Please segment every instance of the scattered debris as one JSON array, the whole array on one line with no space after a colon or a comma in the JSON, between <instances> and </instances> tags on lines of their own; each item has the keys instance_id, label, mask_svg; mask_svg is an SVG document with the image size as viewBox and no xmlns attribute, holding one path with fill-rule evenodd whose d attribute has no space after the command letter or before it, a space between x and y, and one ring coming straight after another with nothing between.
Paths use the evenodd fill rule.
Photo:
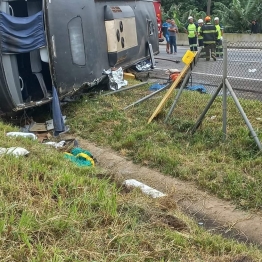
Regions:
<instances>
[{"instance_id":1,"label":"scattered debris","mask_svg":"<svg viewBox=\"0 0 262 262\"><path fill-rule=\"evenodd\" d=\"M192 85L194 86L189 86L185 89L192 91L197 91L201 93L207 93L207 92L206 88L202 85Z\"/></svg>"},{"instance_id":2,"label":"scattered debris","mask_svg":"<svg viewBox=\"0 0 262 262\"><path fill-rule=\"evenodd\" d=\"M180 70L176 69L169 69L165 71L166 72L164 73L169 75L175 73L180 73Z\"/></svg>"},{"instance_id":3,"label":"scattered debris","mask_svg":"<svg viewBox=\"0 0 262 262\"><path fill-rule=\"evenodd\" d=\"M36 122L32 123L29 127L29 131L32 132L46 132L47 130L47 128L46 123L37 123Z\"/></svg>"},{"instance_id":4,"label":"scattered debris","mask_svg":"<svg viewBox=\"0 0 262 262\"><path fill-rule=\"evenodd\" d=\"M76 164L77 166L82 167L93 167L95 164L95 159L92 154L88 151L81 148L73 148L70 153L66 152L67 153L64 153L65 158L68 159Z\"/></svg>"},{"instance_id":5,"label":"scattered debris","mask_svg":"<svg viewBox=\"0 0 262 262\"><path fill-rule=\"evenodd\" d=\"M213 116L211 116L210 119L213 120L218 116L215 115Z\"/></svg>"},{"instance_id":6,"label":"scattered debris","mask_svg":"<svg viewBox=\"0 0 262 262\"><path fill-rule=\"evenodd\" d=\"M54 123L53 119L46 121L44 125L46 125L46 130L44 131L49 131L54 129ZM64 123L66 123L66 116L62 116Z\"/></svg>"},{"instance_id":7,"label":"scattered debris","mask_svg":"<svg viewBox=\"0 0 262 262\"><path fill-rule=\"evenodd\" d=\"M36 140L37 138L37 136L36 135L32 133L16 132L9 132L5 135L7 136L14 137L20 137L29 138L33 140Z\"/></svg>"},{"instance_id":8,"label":"scattered debris","mask_svg":"<svg viewBox=\"0 0 262 262\"><path fill-rule=\"evenodd\" d=\"M104 75L108 75L109 79L109 85L111 90L117 90L121 88L122 86L126 86L128 83L127 81L123 79L123 71L121 67L119 68L114 70L112 69L106 71L105 69L103 72Z\"/></svg>"},{"instance_id":9,"label":"scattered debris","mask_svg":"<svg viewBox=\"0 0 262 262\"><path fill-rule=\"evenodd\" d=\"M135 65L136 70L140 72L144 71L148 71L151 70L152 66L151 62L149 60L145 60L145 61L140 62Z\"/></svg>"},{"instance_id":10,"label":"scattered debris","mask_svg":"<svg viewBox=\"0 0 262 262\"><path fill-rule=\"evenodd\" d=\"M131 73L124 72L123 76L124 74L124 77L125 80L131 79L135 79L135 75Z\"/></svg>"},{"instance_id":11,"label":"scattered debris","mask_svg":"<svg viewBox=\"0 0 262 262\"><path fill-rule=\"evenodd\" d=\"M165 87L167 85L156 83L154 84L152 84L149 89L150 91L154 91L159 90Z\"/></svg>"},{"instance_id":12,"label":"scattered debris","mask_svg":"<svg viewBox=\"0 0 262 262\"><path fill-rule=\"evenodd\" d=\"M28 155L30 152L23 148L19 147L11 147L9 148L0 148L0 155L7 154L14 155L15 157L24 156Z\"/></svg>"},{"instance_id":13,"label":"scattered debris","mask_svg":"<svg viewBox=\"0 0 262 262\"><path fill-rule=\"evenodd\" d=\"M64 139L63 141L57 142L59 143L55 142L50 142L52 141L48 142L43 143L43 144L48 145L49 145L56 148L60 148L64 147L65 143Z\"/></svg>"},{"instance_id":14,"label":"scattered debris","mask_svg":"<svg viewBox=\"0 0 262 262\"><path fill-rule=\"evenodd\" d=\"M140 188L142 192L152 197L153 198L157 198L166 196L167 195L163 193L144 184L134 179L128 179L130 180L125 180L123 184L128 187L135 187Z\"/></svg>"}]
</instances>

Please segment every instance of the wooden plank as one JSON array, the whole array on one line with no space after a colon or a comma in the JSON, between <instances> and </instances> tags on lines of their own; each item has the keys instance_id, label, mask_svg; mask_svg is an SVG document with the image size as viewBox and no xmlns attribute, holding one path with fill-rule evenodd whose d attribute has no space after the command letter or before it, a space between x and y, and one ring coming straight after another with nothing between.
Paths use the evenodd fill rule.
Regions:
<instances>
[{"instance_id":1,"label":"wooden plank","mask_svg":"<svg viewBox=\"0 0 262 262\"><path fill-rule=\"evenodd\" d=\"M179 75L173 83L160 103L154 112L151 116L148 121L148 123L152 123L151 122L161 111L168 99L171 95L174 89L177 87L181 80L185 75L189 69L190 67L190 65L185 65L183 69Z\"/></svg>"}]
</instances>

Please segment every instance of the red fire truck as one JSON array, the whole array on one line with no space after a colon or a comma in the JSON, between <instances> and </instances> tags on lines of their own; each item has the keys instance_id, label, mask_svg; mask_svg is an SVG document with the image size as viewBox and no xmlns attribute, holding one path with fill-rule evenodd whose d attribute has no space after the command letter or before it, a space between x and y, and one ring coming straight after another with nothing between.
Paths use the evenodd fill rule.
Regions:
<instances>
[{"instance_id":1,"label":"red fire truck","mask_svg":"<svg viewBox=\"0 0 262 262\"><path fill-rule=\"evenodd\" d=\"M154 7L155 9L157 22L158 28L158 34L159 42L165 41L164 40L164 39L162 35L162 24L161 7L161 0L153 0Z\"/></svg>"}]
</instances>

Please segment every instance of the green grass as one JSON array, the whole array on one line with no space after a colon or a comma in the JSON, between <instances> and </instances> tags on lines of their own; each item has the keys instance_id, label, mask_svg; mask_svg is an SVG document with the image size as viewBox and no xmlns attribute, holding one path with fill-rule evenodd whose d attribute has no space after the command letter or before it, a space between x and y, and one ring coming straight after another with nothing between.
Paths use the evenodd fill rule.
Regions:
<instances>
[{"instance_id":1,"label":"green grass","mask_svg":"<svg viewBox=\"0 0 262 262\"><path fill-rule=\"evenodd\" d=\"M5 136L6 132L15 130L15 128L0 122L1 147L21 146L30 151L29 156L16 158L9 155L0 155L0 261L69 261L124 261L128 262L141 261L262 261L262 252L254 246L248 246L225 239L218 235L212 235L179 212L170 198L163 198L156 200L145 197L139 191L125 192L112 179L107 173L99 168L79 168L64 158L63 153L30 140L22 138L9 138ZM108 110L107 114L111 119L111 128L104 130L112 144L119 143L117 147L121 148L119 139L114 139L113 133L126 131L125 144L130 151L132 147L138 148L131 135L130 120L116 110ZM86 111L85 104L91 106L83 100L79 110L83 110L82 120L77 122L76 118L71 120L82 125L84 120L90 123L89 127L95 124L91 120L93 115L102 120L96 122L97 125L105 124L104 116ZM149 156L151 146L150 139L144 139L145 134L148 138L152 135L151 128L156 131L157 124L153 124L147 131L141 127L136 135L136 140L147 143ZM157 145L158 156L152 156L152 163L156 160L163 163L166 159L161 157L161 152L158 148L164 149L165 135L159 130L155 137L156 141L162 141L163 145ZM95 133L86 129L85 136L93 140ZM100 134L100 143L105 143L106 139ZM101 106L101 102L93 101L94 105ZM174 162L178 169L179 163ZM120 124L126 121L125 126ZM86 118L90 115L90 121ZM118 130L112 127L117 126Z\"/></svg>"},{"instance_id":2,"label":"green grass","mask_svg":"<svg viewBox=\"0 0 262 262\"><path fill-rule=\"evenodd\" d=\"M209 111L200 129L193 136L189 132L210 98L210 96L188 91L184 92L177 106L168 123L163 122L171 106L174 96L170 99L158 117L151 124L146 123L163 97L161 93L150 99L125 111L121 109L148 94L148 86L134 90L131 90L108 96L99 96L91 98L86 97L81 101L67 107L65 111L70 121L70 125L75 133L99 145L108 146L120 152L131 159L136 163L141 163L150 167L156 168L166 174L195 182L199 187L209 191L224 199L231 200L241 208L261 210L262 206L262 158L255 143L231 98L228 99L228 138L226 142L222 143L222 98L218 97ZM241 100L243 106L260 139L262 140L262 122L256 119L261 116L262 107L261 102L255 101Z\"/></svg>"}]
</instances>

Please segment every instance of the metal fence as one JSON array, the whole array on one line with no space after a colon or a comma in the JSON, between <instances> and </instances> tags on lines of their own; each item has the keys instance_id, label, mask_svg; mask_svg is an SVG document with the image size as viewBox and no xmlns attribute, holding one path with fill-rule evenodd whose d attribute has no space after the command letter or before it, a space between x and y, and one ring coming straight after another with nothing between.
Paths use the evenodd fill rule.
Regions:
<instances>
[{"instance_id":1,"label":"metal fence","mask_svg":"<svg viewBox=\"0 0 262 262\"><path fill-rule=\"evenodd\" d=\"M219 129L219 125L223 124L222 132L224 138L234 136L233 131L237 125L241 128L243 128L250 132L259 148L262 149L261 144L258 137L262 134L262 42L235 42L233 43L224 41L223 48L224 58L217 58L217 61L206 61L205 58L199 58L197 63L190 73L190 77L187 89L198 90L201 92L191 92L184 88L179 97L169 112L166 120L179 121L188 121L197 123L193 129L193 133L197 129L204 119L209 121L213 121L215 126ZM212 107L212 103L220 103L221 107ZM188 105L189 98L193 107Z\"/></svg>"}]
</instances>

